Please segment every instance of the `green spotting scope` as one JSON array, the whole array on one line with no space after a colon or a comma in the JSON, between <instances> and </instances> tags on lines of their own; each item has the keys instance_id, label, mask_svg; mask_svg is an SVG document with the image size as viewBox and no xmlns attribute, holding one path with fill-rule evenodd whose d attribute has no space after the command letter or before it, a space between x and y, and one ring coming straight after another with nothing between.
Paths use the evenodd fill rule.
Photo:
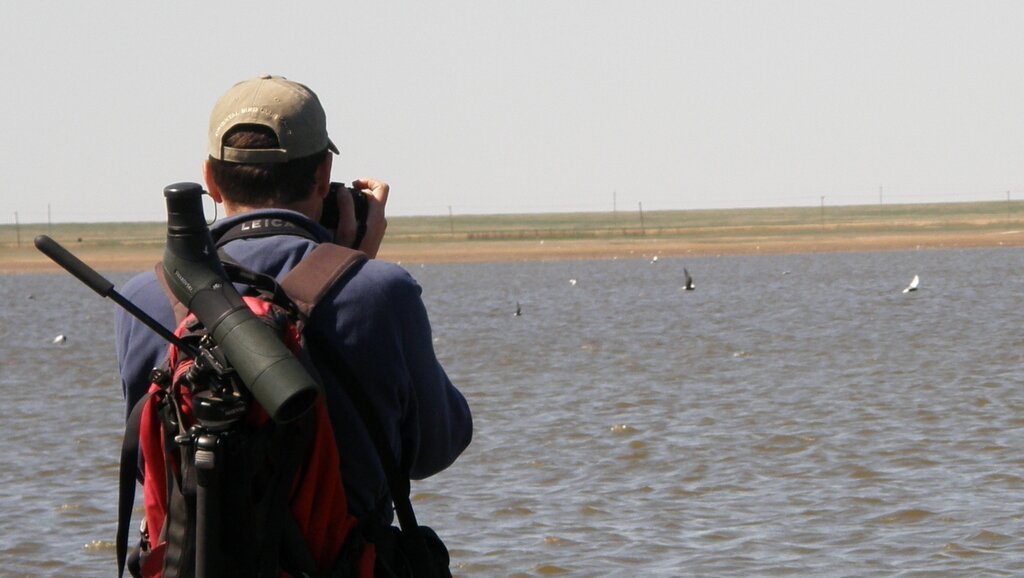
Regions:
<instances>
[{"instance_id":1,"label":"green spotting scope","mask_svg":"<svg viewBox=\"0 0 1024 578\"><path fill-rule=\"evenodd\" d=\"M164 190L168 214L166 246L162 264L165 278L172 292L200 321L255 399L275 422L286 423L296 419L312 407L321 391L320 386L270 327L253 314L228 278L215 249L205 218L202 205L203 188L198 184L185 182L167 186Z\"/></svg>"}]
</instances>

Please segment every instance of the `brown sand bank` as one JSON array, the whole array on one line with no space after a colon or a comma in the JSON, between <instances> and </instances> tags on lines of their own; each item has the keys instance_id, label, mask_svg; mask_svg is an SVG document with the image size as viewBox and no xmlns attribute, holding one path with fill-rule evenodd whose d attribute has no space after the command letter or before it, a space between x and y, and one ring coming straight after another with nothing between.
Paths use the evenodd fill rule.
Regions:
<instances>
[{"instance_id":1,"label":"brown sand bank","mask_svg":"<svg viewBox=\"0 0 1024 578\"><path fill-rule=\"evenodd\" d=\"M639 259L683 257L710 257L728 255L777 254L954 249L1024 246L1024 230L995 232L925 232L901 234L870 234L711 236L697 239L682 237L660 237L604 239L561 239L537 241L505 241L421 244L391 244L382 249L381 258L406 263L449 263L607 259Z\"/></svg>"},{"instance_id":2,"label":"brown sand bank","mask_svg":"<svg viewBox=\"0 0 1024 578\"><path fill-rule=\"evenodd\" d=\"M379 258L404 264L528 261L532 260L647 259L654 257L711 257L723 255L921 250L1024 246L1024 201L910 205L860 206L825 208L784 208L654 212L641 215L606 213L400 217L390 218L388 232ZM141 271L150 268L161 258L166 232L164 223L127 223L0 226L0 273L60 271L58 267L33 247L32 239L39 234L48 234L94 268L106 272Z\"/></svg>"},{"instance_id":3,"label":"brown sand bank","mask_svg":"<svg viewBox=\"0 0 1024 578\"><path fill-rule=\"evenodd\" d=\"M424 240L387 239L378 258L409 265L424 263L455 263L608 259L640 259L680 257L705 257L746 254L774 254L952 249L1024 246L1024 229L974 230L913 230L912 226L903 232L876 232L835 228L811 232L800 230L760 230L703 232L699 235L645 236L628 236L599 238L509 239L483 240L433 238ZM152 241L136 243L129 241L113 244L58 240L73 253L96 270L107 272L141 271L152 267L161 257L163 245ZM56 272L61 270L27 241L20 247L0 247L0 273Z\"/></svg>"}]
</instances>

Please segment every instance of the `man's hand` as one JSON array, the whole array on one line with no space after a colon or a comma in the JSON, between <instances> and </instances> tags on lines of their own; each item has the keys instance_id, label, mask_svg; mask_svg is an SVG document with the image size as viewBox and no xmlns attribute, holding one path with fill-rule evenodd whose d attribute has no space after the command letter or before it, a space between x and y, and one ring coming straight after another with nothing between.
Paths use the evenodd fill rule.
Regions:
<instances>
[{"instance_id":1,"label":"man's hand","mask_svg":"<svg viewBox=\"0 0 1024 578\"><path fill-rule=\"evenodd\" d=\"M366 223L366 233L362 240L358 249L364 252L371 258L375 258L384 238L387 226L387 221L385 215L385 207L388 199L390 187L386 182L369 179L360 179L353 182L353 186L356 190L360 190L366 195L368 202L368 207Z\"/></svg>"},{"instance_id":2,"label":"man's hand","mask_svg":"<svg viewBox=\"0 0 1024 578\"><path fill-rule=\"evenodd\" d=\"M389 192L389 184L371 179L360 179L352 182L352 188L362 192L365 196L368 204L366 223L366 232L357 249L364 252L371 258L375 258L384 237L387 225L385 214L385 207ZM347 191L339 191L337 198L339 214L338 226L335 232L335 243L351 248L356 238L357 224L353 199Z\"/></svg>"}]
</instances>

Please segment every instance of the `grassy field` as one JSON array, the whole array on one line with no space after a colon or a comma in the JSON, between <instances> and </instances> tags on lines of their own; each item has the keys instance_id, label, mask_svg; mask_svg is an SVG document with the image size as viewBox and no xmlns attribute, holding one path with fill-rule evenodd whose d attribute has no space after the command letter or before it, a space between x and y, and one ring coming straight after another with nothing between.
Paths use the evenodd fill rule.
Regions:
<instances>
[{"instance_id":1,"label":"grassy field","mask_svg":"<svg viewBox=\"0 0 1024 578\"><path fill-rule=\"evenodd\" d=\"M997 246L1024 246L1024 202L959 203L719 210L598 213L407 217L389 217L388 235L379 257L400 262L465 262L549 259L624 258L657 255L667 256L915 249ZM35 235L48 234L84 260L102 270L134 270L150 266L162 253L165 223L98 223L94 224L40 224L0 225L0 272L52 270L54 265L31 245Z\"/></svg>"}]
</instances>

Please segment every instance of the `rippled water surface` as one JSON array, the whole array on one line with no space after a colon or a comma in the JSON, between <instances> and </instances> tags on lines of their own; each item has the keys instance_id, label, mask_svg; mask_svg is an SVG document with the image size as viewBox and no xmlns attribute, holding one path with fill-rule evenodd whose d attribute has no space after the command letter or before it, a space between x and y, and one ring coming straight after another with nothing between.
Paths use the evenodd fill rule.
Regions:
<instances>
[{"instance_id":1,"label":"rippled water surface","mask_svg":"<svg viewBox=\"0 0 1024 578\"><path fill-rule=\"evenodd\" d=\"M468 452L449 471L413 486L420 520L436 528L451 548L454 572L466 576L1024 576L1024 516L1020 505L1024 482L1024 402L1020 303L1024 284L1024 250L672 259L411 267L424 288L439 357L474 409L476 435ZM0 470L0 553L4 575L112 576L116 472L123 416L111 335L112 305L66 275L0 277L0 377L3 466ZM696 280L696 291L681 291L684 264ZM919 292L901 293L915 273L922 279ZM50 342L60 332L69 335L63 347Z\"/></svg>"}]
</instances>

